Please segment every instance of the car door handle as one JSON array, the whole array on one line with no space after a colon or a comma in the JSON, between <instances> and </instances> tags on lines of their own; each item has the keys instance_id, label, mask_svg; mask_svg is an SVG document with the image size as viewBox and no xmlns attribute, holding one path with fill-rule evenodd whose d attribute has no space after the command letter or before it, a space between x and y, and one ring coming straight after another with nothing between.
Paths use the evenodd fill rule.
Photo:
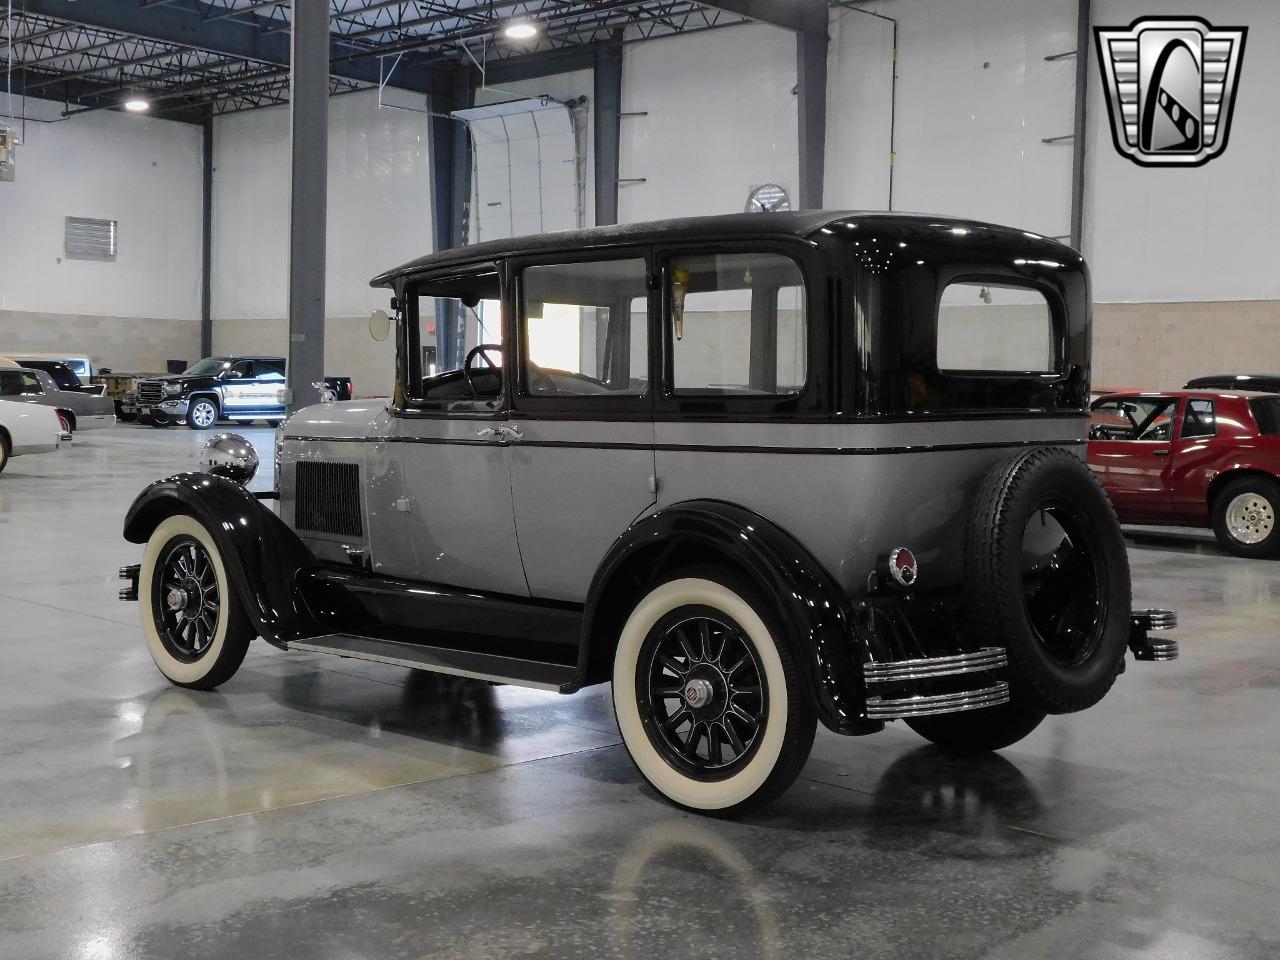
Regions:
<instances>
[{"instance_id":1,"label":"car door handle","mask_svg":"<svg viewBox=\"0 0 1280 960\"><path fill-rule=\"evenodd\" d=\"M1153 451L1153 455L1157 457L1166 457L1172 452L1168 449L1161 450L1157 450Z\"/></svg>"}]
</instances>

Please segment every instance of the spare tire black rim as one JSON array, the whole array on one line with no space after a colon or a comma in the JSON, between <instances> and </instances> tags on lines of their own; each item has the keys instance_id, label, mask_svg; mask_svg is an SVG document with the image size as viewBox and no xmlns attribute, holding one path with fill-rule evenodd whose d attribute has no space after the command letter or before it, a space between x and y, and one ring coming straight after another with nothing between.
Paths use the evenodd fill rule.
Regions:
<instances>
[{"instance_id":1,"label":"spare tire black rim","mask_svg":"<svg viewBox=\"0 0 1280 960\"><path fill-rule=\"evenodd\" d=\"M1092 657L1101 642L1106 618L1105 576L1100 564L1101 548L1088 517L1069 504L1053 498L1044 498L1031 512L1022 538L1021 575L1024 602L1029 622L1043 649L1054 663L1067 668L1082 665Z\"/></svg>"}]
</instances>

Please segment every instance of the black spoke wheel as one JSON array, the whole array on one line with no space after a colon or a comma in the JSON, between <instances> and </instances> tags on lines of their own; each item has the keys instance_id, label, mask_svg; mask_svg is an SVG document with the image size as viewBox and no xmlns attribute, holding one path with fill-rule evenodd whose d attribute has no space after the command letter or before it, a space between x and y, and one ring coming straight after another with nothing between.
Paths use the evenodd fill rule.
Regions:
<instances>
[{"instance_id":1,"label":"black spoke wheel","mask_svg":"<svg viewBox=\"0 0 1280 960\"><path fill-rule=\"evenodd\" d=\"M189 514L174 514L160 521L148 537L139 573L138 596L145 605L141 622L149 651L159 670L174 684L194 689L212 690L231 678L239 668L256 633L246 607L234 587L229 565L239 561L223 552L216 537L198 520Z\"/></svg>"},{"instance_id":2,"label":"black spoke wheel","mask_svg":"<svg viewBox=\"0 0 1280 960\"><path fill-rule=\"evenodd\" d=\"M1088 661L1097 649L1106 617L1106 586L1099 568L1100 551L1088 525L1082 522L1078 510L1068 503L1045 499L1032 511L1023 534L1022 551L1023 598L1031 627L1048 657L1062 667L1075 667Z\"/></svg>"},{"instance_id":3,"label":"black spoke wheel","mask_svg":"<svg viewBox=\"0 0 1280 960\"><path fill-rule=\"evenodd\" d=\"M648 738L669 764L695 780L711 781L731 776L750 762L763 736L768 712L768 694L758 653L746 634L725 614L709 607L691 606L671 611L653 626L641 650L636 677L637 699Z\"/></svg>"},{"instance_id":4,"label":"black spoke wheel","mask_svg":"<svg viewBox=\"0 0 1280 960\"><path fill-rule=\"evenodd\" d=\"M203 545L190 536L181 536L169 541L159 559L156 569L158 576L153 577L151 607L160 639L167 651L180 663L193 663L200 659L211 645L216 633L222 602L212 561Z\"/></svg>"}]
</instances>

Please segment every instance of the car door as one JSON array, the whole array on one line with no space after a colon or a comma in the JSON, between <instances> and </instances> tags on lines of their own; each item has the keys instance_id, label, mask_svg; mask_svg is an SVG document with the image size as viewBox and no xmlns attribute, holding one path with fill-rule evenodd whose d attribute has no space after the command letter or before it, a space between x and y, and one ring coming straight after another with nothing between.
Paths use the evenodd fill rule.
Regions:
<instances>
[{"instance_id":1,"label":"car door","mask_svg":"<svg viewBox=\"0 0 1280 960\"><path fill-rule=\"evenodd\" d=\"M1202 520L1207 517L1208 489L1223 456L1224 448L1230 448L1230 437L1219 438L1219 413L1213 397L1187 397L1177 421L1177 431L1172 443L1167 470L1171 510L1179 519Z\"/></svg>"},{"instance_id":2,"label":"car door","mask_svg":"<svg viewBox=\"0 0 1280 960\"><path fill-rule=\"evenodd\" d=\"M656 501L652 399L650 256L646 249L623 249L583 256L550 256L511 264L512 291L511 306L516 337L508 353L517 372L510 430L512 493L519 544L529 588L534 597L576 602L585 600L592 577L612 543Z\"/></svg>"},{"instance_id":3,"label":"car door","mask_svg":"<svg viewBox=\"0 0 1280 960\"><path fill-rule=\"evenodd\" d=\"M255 409L256 395L260 387L255 377L254 360L235 360L222 375L220 387L222 412L229 416Z\"/></svg>"},{"instance_id":4,"label":"car door","mask_svg":"<svg viewBox=\"0 0 1280 960\"><path fill-rule=\"evenodd\" d=\"M521 562L512 507L510 453L505 431L508 421L508 394L502 373L503 325L497 269L492 264L419 280L406 288L399 391L390 411L384 441L374 444L369 456L370 483L368 493L372 566L378 574L499 594L528 596L528 587Z\"/></svg>"},{"instance_id":5,"label":"car door","mask_svg":"<svg viewBox=\"0 0 1280 960\"><path fill-rule=\"evenodd\" d=\"M1172 519L1172 505L1168 479L1168 470L1173 440L1172 434L1179 410L1179 398L1160 395L1143 395L1106 399L1092 407L1088 460L1106 489L1121 520L1128 522L1157 522Z\"/></svg>"}]
</instances>

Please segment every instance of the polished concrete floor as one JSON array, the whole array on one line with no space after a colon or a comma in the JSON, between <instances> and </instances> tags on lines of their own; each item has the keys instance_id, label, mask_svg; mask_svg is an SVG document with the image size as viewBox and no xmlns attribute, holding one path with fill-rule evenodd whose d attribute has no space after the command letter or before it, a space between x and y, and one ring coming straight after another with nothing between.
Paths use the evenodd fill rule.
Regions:
<instances>
[{"instance_id":1,"label":"polished concrete floor","mask_svg":"<svg viewBox=\"0 0 1280 960\"><path fill-rule=\"evenodd\" d=\"M79 437L67 452L13 460L0 479L0 958L365 958L524 957L1035 958L1276 958L1280 949L1280 565L1224 557L1206 534L1147 531L1130 540L1137 600L1178 606L1184 655L1175 664L1131 665L1110 697L1088 713L1053 719L1003 755L967 762L946 761L899 725L861 741L821 733L800 782L768 812L734 823L696 817L669 808L642 785L619 743L605 687L568 697L454 681L368 664L254 647L239 675L214 694L171 688L149 662L133 606L116 602L115 569L142 553L119 537L123 510L144 482L192 465L204 434L123 425ZM250 429L269 466L271 433Z\"/></svg>"}]
</instances>

